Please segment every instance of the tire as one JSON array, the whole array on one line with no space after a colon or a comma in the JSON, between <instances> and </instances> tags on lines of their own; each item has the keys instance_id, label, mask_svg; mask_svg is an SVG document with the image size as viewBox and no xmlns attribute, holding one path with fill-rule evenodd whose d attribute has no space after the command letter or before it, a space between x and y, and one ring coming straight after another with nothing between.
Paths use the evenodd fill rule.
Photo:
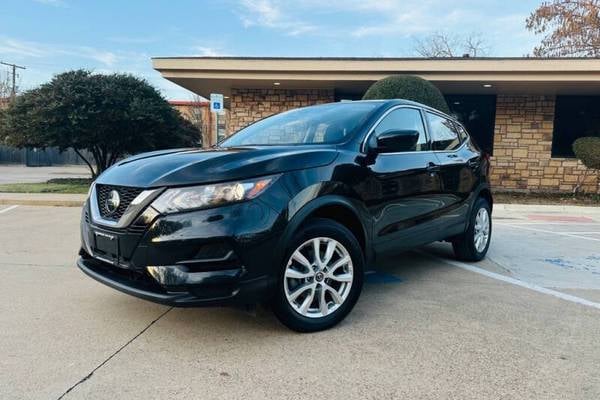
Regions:
<instances>
[{"instance_id":1,"label":"tire","mask_svg":"<svg viewBox=\"0 0 600 400\"><path fill-rule=\"evenodd\" d=\"M455 255L459 260L476 262L481 260L485 257L490 245L492 234L492 223L490 206L486 199L480 197L476 200L469 219L469 225L464 234L452 240L453 248ZM487 234L485 237L485 244L478 244L476 241L476 236L478 232L482 233L478 219L479 213L484 213L483 220L487 214L488 225Z\"/></svg>"},{"instance_id":2,"label":"tire","mask_svg":"<svg viewBox=\"0 0 600 400\"><path fill-rule=\"evenodd\" d=\"M273 309L278 319L287 327L298 332L315 332L330 328L342 321L355 305L362 290L364 270L364 259L363 252L356 238L347 228L332 220L319 218L310 220L292 237L278 273L277 290L273 300ZM318 240L319 260L314 259L314 247Z\"/></svg>"}]
</instances>

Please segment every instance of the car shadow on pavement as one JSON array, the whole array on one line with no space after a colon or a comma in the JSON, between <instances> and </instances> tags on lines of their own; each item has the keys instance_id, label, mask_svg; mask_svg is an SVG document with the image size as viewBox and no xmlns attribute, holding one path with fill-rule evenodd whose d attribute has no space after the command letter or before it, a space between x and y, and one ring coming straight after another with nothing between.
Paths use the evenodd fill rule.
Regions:
<instances>
[{"instance_id":1,"label":"car shadow on pavement","mask_svg":"<svg viewBox=\"0 0 600 400\"><path fill-rule=\"evenodd\" d=\"M445 258L453 255L448 244L439 244L400 254L392 258L381 260L373 267L367 268L363 292L355 309L336 329L351 329L354 324L371 324L375 314L386 313L385 305L395 301L402 301L403 293L410 286L418 285L420 281L435 279L436 271L449 267L443 263L426 255L427 254ZM165 329L173 334L199 338L209 334L230 335L234 332L243 332L251 335L255 333L258 339L271 336L273 334L295 334L276 320L268 305L259 305L245 309L241 307L237 308L228 307L174 308L159 321L153 329ZM108 300L107 303L119 302L121 310L129 308L125 303L141 301L122 294L116 299Z\"/></svg>"}]
</instances>

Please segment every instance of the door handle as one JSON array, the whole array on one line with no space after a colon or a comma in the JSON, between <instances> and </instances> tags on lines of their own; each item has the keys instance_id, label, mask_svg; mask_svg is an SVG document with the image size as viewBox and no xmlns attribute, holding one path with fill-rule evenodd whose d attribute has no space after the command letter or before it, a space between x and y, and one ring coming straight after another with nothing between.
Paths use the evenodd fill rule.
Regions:
<instances>
[{"instance_id":1,"label":"door handle","mask_svg":"<svg viewBox=\"0 0 600 400\"><path fill-rule=\"evenodd\" d=\"M480 163L478 159L476 158L472 158L474 159L469 159L467 162L467 166L471 168L475 168L479 166Z\"/></svg>"},{"instance_id":2,"label":"door handle","mask_svg":"<svg viewBox=\"0 0 600 400\"><path fill-rule=\"evenodd\" d=\"M447 157L449 158L454 158L452 159L457 158L458 158L458 155L456 154L448 154Z\"/></svg>"},{"instance_id":3,"label":"door handle","mask_svg":"<svg viewBox=\"0 0 600 400\"><path fill-rule=\"evenodd\" d=\"M436 164L432 162L429 162L427 166L427 171L431 173L438 172L441 170L440 165Z\"/></svg>"}]
</instances>

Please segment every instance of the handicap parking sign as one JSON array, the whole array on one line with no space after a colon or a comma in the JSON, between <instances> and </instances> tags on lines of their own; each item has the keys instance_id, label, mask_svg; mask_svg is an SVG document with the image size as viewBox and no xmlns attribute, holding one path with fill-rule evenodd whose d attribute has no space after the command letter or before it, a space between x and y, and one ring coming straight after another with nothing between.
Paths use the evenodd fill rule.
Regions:
<instances>
[{"instance_id":1,"label":"handicap parking sign","mask_svg":"<svg viewBox=\"0 0 600 400\"><path fill-rule=\"evenodd\" d=\"M221 112L223 109L223 95L221 94L214 94L214 93L210 95L210 108L212 112Z\"/></svg>"}]
</instances>

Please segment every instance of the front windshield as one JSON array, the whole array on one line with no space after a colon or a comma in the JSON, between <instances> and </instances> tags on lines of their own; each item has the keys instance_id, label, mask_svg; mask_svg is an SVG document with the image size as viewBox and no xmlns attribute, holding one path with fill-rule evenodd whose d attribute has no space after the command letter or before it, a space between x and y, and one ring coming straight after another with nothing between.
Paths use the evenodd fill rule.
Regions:
<instances>
[{"instance_id":1,"label":"front windshield","mask_svg":"<svg viewBox=\"0 0 600 400\"><path fill-rule=\"evenodd\" d=\"M259 121L241 130L221 143L220 147L229 147L253 145L284 145L307 144L335 144L345 142L366 120L372 111L381 104L375 102L349 102L345 103L335 103L296 109L278 114Z\"/></svg>"}]
</instances>

